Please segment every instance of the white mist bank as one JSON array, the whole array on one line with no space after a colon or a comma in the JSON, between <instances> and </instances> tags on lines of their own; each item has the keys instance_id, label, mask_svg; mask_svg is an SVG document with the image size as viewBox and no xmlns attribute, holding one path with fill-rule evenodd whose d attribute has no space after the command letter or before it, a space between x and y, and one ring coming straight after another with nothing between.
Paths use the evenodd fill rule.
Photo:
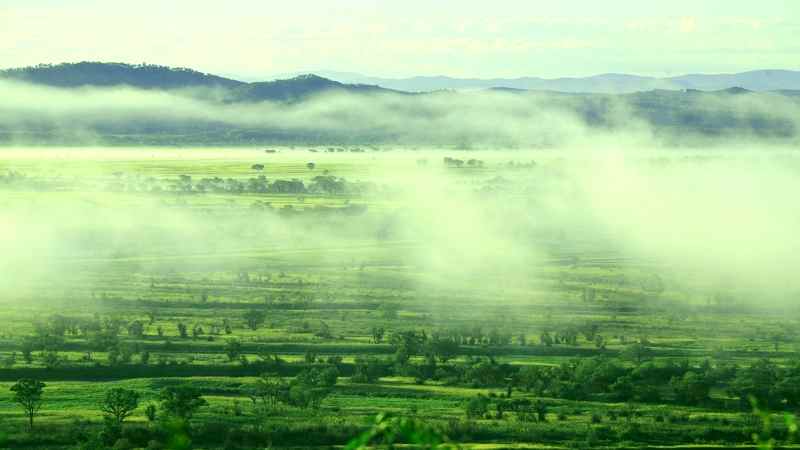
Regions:
<instances>
[{"instance_id":1,"label":"white mist bank","mask_svg":"<svg viewBox=\"0 0 800 450\"><path fill-rule=\"evenodd\" d=\"M309 255L318 264L369 263L369 256L343 255L343 248L390 248L391 262L425 274L426 286L497 290L497 302L503 302L503 289L539 285L537 274L546 263L573 255L576 248L607 249L644 262L673 289L701 288L704 294L743 289L752 304L795 303L800 282L793 272L800 264L800 213L792 206L800 187L800 154L765 148L742 151L683 152L646 149L621 151L481 152L401 151L373 154L331 155L329 161L351 161L345 166L383 182L391 195L390 203L359 216L287 218L279 214L249 210L248 206L257 196L240 197L237 207L218 208L205 212L162 204L163 195L141 194L150 201L136 206L112 201L92 205L77 197L39 195L33 203L9 202L14 192L0 189L0 198L6 206L0 214L0 291L10 295L24 284L44 279L49 287L118 261L136 262L144 273L168 266L178 271L200 258L206 270L235 270L260 264L251 254L279 250L275 258L295 253ZM484 169L446 169L440 161L443 156L484 158ZM281 164L302 164L315 153L283 151ZM193 168L190 149L179 151L182 167L197 178L204 176ZM197 162L224 156L224 151L196 152ZM47 164L46 151L39 160L19 159L20 164ZM523 168L507 166L510 160L536 164ZM262 151L234 153L244 161ZM108 164L120 156L110 150ZM417 166L419 158L428 158L428 165ZM97 177L108 177L108 170L99 170Z\"/></svg>"},{"instance_id":2,"label":"white mist bank","mask_svg":"<svg viewBox=\"0 0 800 450\"><path fill-rule=\"evenodd\" d=\"M666 111L665 117L686 116L693 126L688 129L655 125L634 107L630 96L583 97L548 93L513 93L498 91L459 93L445 92L420 95L320 93L296 102L227 103L219 100L219 93L202 90L167 91L141 90L123 87L63 89L0 81L0 127L14 139L24 140L26 133L43 131L102 144L104 134L157 134L162 130L201 135L211 129L231 127L246 131L272 130L297 136L298 140L321 133L343 136L356 135L386 143L405 143L461 146L593 148L599 146L632 148L662 146L675 142L691 145L745 146L758 144L766 136L761 128L767 124L782 131L773 140L791 145L797 143L800 126L800 101L776 94L735 95L707 95L696 97L688 110ZM740 128L701 136L693 136L709 126L708 120L735 123Z\"/></svg>"}]
</instances>

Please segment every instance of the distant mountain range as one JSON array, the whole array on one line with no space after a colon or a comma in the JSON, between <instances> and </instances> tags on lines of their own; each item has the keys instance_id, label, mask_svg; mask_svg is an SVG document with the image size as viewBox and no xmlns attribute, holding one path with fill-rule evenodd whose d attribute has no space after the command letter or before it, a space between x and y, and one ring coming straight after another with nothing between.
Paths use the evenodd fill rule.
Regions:
<instances>
[{"instance_id":1,"label":"distant mountain range","mask_svg":"<svg viewBox=\"0 0 800 450\"><path fill-rule=\"evenodd\" d=\"M739 87L753 91L800 90L800 71L776 70L758 70L732 74L692 74L673 77L661 78L621 74L605 74L587 77L549 79L533 77L485 79L471 78L455 78L443 76L420 76L408 78L386 78L372 77L354 73L322 71L316 73L321 76L344 83L353 83L375 85L390 89L411 92L426 92L449 89L457 90L498 88L575 93L607 93L616 94L648 91L657 89L674 90L692 89L701 90L722 90L734 87Z\"/></svg>"},{"instance_id":2,"label":"distant mountain range","mask_svg":"<svg viewBox=\"0 0 800 450\"><path fill-rule=\"evenodd\" d=\"M561 141L572 125L587 132L622 133L635 127L665 142L694 144L735 136L796 143L800 139L800 71L756 71L733 75L696 75L660 79L626 75L555 79L522 78L509 80L454 79L445 77L413 77L405 80L384 80L351 74L324 73L339 81L311 73L273 81L246 82L193 70L150 65L88 62L0 70L0 79L54 88L54 102L65 100L61 95L85 87L100 88L85 92L90 101L81 104L81 98L67 97L65 103L48 114L45 106L50 97L39 91L28 97L16 96L15 102L0 102L0 143L29 142L48 145L90 140L119 145L251 145L271 143L407 143L470 146L473 144L549 146ZM137 103L137 97L109 95L107 87L130 87L148 91L168 92L175 96L149 96L147 102ZM0 84L0 99L15 92L29 92L21 85ZM241 103L275 102L274 105L238 108ZM345 94L329 103L320 94ZM19 98L26 98L37 105L21 104ZM486 93L496 93L487 101Z\"/></svg>"},{"instance_id":3,"label":"distant mountain range","mask_svg":"<svg viewBox=\"0 0 800 450\"><path fill-rule=\"evenodd\" d=\"M0 71L0 79L4 79L62 88L127 86L143 89L156 89L167 90L204 88L217 90L221 99L228 102L257 101L287 101L302 100L305 96L325 91L333 91L371 93L390 90L374 86L355 84L346 84L311 74L297 75L290 79L249 83L200 72L190 69L151 65L134 65L119 63L82 62L54 65L41 65Z\"/></svg>"},{"instance_id":4,"label":"distant mountain range","mask_svg":"<svg viewBox=\"0 0 800 450\"><path fill-rule=\"evenodd\" d=\"M683 90L690 89L712 91L737 87L753 91L800 91L800 71L778 70L761 70L730 74L694 74L663 78L650 77L622 74L606 74L580 78L563 78L549 79L532 77L484 79L437 76L422 76L407 78L379 78L354 73L321 71L314 74L289 74L283 79L259 82L245 82L188 69L151 65L134 65L118 63L83 62L71 64L43 65L0 71L0 78L10 79L45 85L61 87L126 85L146 89L224 88L228 99L238 101L287 100L299 99L310 93L329 90L364 92L396 91L403 92L428 92L444 90L471 90L488 89L527 90L572 93L597 93L618 94L662 90Z\"/></svg>"}]
</instances>

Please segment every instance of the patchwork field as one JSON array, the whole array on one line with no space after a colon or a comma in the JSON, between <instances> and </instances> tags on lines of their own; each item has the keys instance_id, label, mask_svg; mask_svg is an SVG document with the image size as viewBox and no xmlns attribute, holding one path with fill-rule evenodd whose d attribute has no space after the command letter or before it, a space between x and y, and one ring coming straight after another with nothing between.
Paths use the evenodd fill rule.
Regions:
<instances>
[{"instance_id":1,"label":"patchwork field","mask_svg":"<svg viewBox=\"0 0 800 450\"><path fill-rule=\"evenodd\" d=\"M653 447L725 448L755 445L754 439L792 447L796 427L791 417L800 404L796 265L796 211L779 210L787 229L757 226L774 211L753 201L762 193L796 187L798 160L791 154L644 152L634 155L558 155L543 151L458 151L334 146L256 149L84 148L0 150L0 432L4 448L244 448L341 446L371 428L377 444L396 428L403 442L429 443L441 438L474 448ZM45 382L32 431L11 387L23 378ZM104 420L103 403L114 388L137 393L136 409L119 425ZM730 174L746 174L738 187L720 186L714 181ZM174 392L204 401L175 407Z\"/></svg>"}]
</instances>

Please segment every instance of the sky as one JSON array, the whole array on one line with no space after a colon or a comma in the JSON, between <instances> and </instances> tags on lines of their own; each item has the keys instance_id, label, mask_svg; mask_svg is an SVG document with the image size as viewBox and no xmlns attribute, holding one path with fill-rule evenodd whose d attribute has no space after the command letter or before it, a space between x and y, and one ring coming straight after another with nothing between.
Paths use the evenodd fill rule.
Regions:
<instances>
[{"instance_id":1,"label":"sky","mask_svg":"<svg viewBox=\"0 0 800 450\"><path fill-rule=\"evenodd\" d=\"M614 73L667 76L689 73L726 73L760 69L800 69L800 0L442 0L214 0L0 0L0 67L6 68L48 63L98 61L159 64L184 67L246 79L266 79L282 74L319 71L340 71L387 77L430 75L482 78L536 76L549 78Z\"/></svg>"}]
</instances>

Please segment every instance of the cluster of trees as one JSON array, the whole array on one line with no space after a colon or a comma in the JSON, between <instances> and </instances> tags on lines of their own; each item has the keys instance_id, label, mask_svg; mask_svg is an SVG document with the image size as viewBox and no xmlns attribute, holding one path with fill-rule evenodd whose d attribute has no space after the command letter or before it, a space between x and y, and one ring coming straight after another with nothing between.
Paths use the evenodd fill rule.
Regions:
<instances>
[{"instance_id":1,"label":"cluster of trees","mask_svg":"<svg viewBox=\"0 0 800 450\"><path fill-rule=\"evenodd\" d=\"M47 179L30 177L20 172L13 170L9 170L4 174L0 174L0 188L9 189L27 189L40 191L56 188L56 182L51 179Z\"/></svg>"},{"instance_id":2,"label":"cluster of trees","mask_svg":"<svg viewBox=\"0 0 800 450\"><path fill-rule=\"evenodd\" d=\"M324 151L328 153L344 152L348 150L343 147L327 147ZM363 153L367 151L365 149L358 147L350 148L349 151L356 153ZM317 152L317 149L308 149L312 152ZM373 151L377 151L379 148L373 147L372 148Z\"/></svg>"},{"instance_id":3,"label":"cluster of trees","mask_svg":"<svg viewBox=\"0 0 800 450\"><path fill-rule=\"evenodd\" d=\"M517 387L538 395L578 400L597 398L617 401L670 402L687 405L700 405L710 402L710 390L715 387L724 388L731 396L739 398L743 408L749 408L751 397L772 408L795 408L800 406L800 363L795 363L787 367L780 367L767 360L761 360L748 367L740 367L729 364L713 364L707 360L699 366L691 366L688 361L646 362L630 367L613 358L594 357L574 360L556 367L540 366L525 366L512 375L513 382Z\"/></svg>"},{"instance_id":4,"label":"cluster of trees","mask_svg":"<svg viewBox=\"0 0 800 450\"><path fill-rule=\"evenodd\" d=\"M52 368L58 366L62 361L57 352L64 348L67 337L79 338L85 341L85 353L83 361L92 361L92 351L109 352L109 361L113 364L120 362L130 362L133 355L144 353L138 343L128 344L120 340L120 335L124 329L130 337L140 339L144 336L145 326L142 321L134 320L129 322L115 317L108 317L102 318L97 315L91 318L83 318L58 315L49 316L46 320L34 323L34 335L23 338L21 345L21 355L28 364L32 363L34 358L33 351L39 351L42 360L47 367Z\"/></svg>"},{"instance_id":5,"label":"cluster of trees","mask_svg":"<svg viewBox=\"0 0 800 450\"><path fill-rule=\"evenodd\" d=\"M513 335L497 328L493 328L486 330L479 326L465 327L439 330L435 330L428 334L425 330L419 331L404 331L393 333L390 339L391 343L396 346L403 342L406 345L413 345L410 343L418 343L422 345L432 341L443 341L450 342L457 346L466 345L478 345L499 346L512 344L513 340Z\"/></svg>"},{"instance_id":6,"label":"cluster of trees","mask_svg":"<svg viewBox=\"0 0 800 450\"><path fill-rule=\"evenodd\" d=\"M460 168L465 166L472 167L484 167L484 161L476 159L469 159L465 162L464 160L455 158L448 157L444 157L443 162L445 166L450 167Z\"/></svg>"},{"instance_id":7,"label":"cluster of trees","mask_svg":"<svg viewBox=\"0 0 800 450\"><path fill-rule=\"evenodd\" d=\"M705 362L697 367L685 362L649 362L632 366L611 358L602 357L578 359L556 367L542 366L515 366L499 363L490 357L478 358L468 357L464 363L442 362L428 354L420 364L408 361L404 364L373 357L356 358L352 375L353 382L370 383L392 373L437 379L446 383L462 383L478 387L503 387L504 393L475 396L462 404L467 419L487 419L498 420L513 418L520 422L547 422L547 403L514 396L516 388L544 397L557 397L577 400L636 401L698 405L711 402L709 394L712 387L724 387L730 395L739 397L748 411L750 396L757 398L758 404L777 409L793 409L800 406L800 362L782 368L768 361L759 361L748 367ZM258 429L268 416L283 408L317 409L337 384L341 360L331 358L326 364L314 355L306 355L307 362L322 364L304 369L290 379L281 377L276 371L265 372L254 384L238 391L252 401L252 414ZM176 419L186 424L206 402L198 390L188 386L166 386L159 394L157 403L145 404L145 416L152 422ZM98 438L107 448L123 436L123 424L140 406L140 393L128 389L116 388L107 391L99 407L104 415L103 429ZM45 384L38 380L23 379L11 387L13 398L22 408L31 428L44 400ZM410 332L398 340L419 341ZM241 406L235 401L234 415L242 415ZM598 423L602 418L592 415L592 423Z\"/></svg>"},{"instance_id":8,"label":"cluster of trees","mask_svg":"<svg viewBox=\"0 0 800 450\"><path fill-rule=\"evenodd\" d=\"M254 387L243 389L241 393L252 399L253 413L259 424L278 407L285 406L306 409L319 407L322 401L328 396L338 380L339 372L334 364L304 370L288 381L276 374L270 373L262 375L257 381ZM123 388L112 388L106 392L98 407L104 418L101 432L87 441L96 446L90 448L111 448L123 435L124 422L140 407L141 394L134 390ZM198 410L208 404L198 389L188 385L165 386L159 393L157 402L145 405L144 413L149 422L160 421L165 424L175 421L186 426ZM35 419L45 401L45 392L46 384L41 381L29 378L20 380L10 387L14 402L20 405L28 421L29 430L33 430Z\"/></svg>"},{"instance_id":9,"label":"cluster of trees","mask_svg":"<svg viewBox=\"0 0 800 450\"><path fill-rule=\"evenodd\" d=\"M424 331L404 331L393 333L390 338L390 342L395 352L395 363L402 365L408 362L411 357L418 356L424 356L445 362L457 356L460 352L460 341L457 336L452 334L435 332L429 335Z\"/></svg>"},{"instance_id":10,"label":"cluster of trees","mask_svg":"<svg viewBox=\"0 0 800 450\"><path fill-rule=\"evenodd\" d=\"M195 182L190 175L182 175L169 185L169 190L185 193L203 193L207 192L222 193L260 193L283 194L327 194L332 195L351 194L356 195L375 188L372 183L358 182L350 182L343 178L326 174L315 176L307 185L301 179L278 179L271 181L262 175L245 179L223 178L218 177L204 178ZM251 166L255 170L263 170L264 166L259 164ZM314 165L309 165L309 169L313 169Z\"/></svg>"},{"instance_id":11,"label":"cluster of trees","mask_svg":"<svg viewBox=\"0 0 800 450\"><path fill-rule=\"evenodd\" d=\"M357 357L354 362L353 374L351 377L351 381L359 383L373 383L378 381L380 377L389 375L392 373L390 363L375 357Z\"/></svg>"},{"instance_id":12,"label":"cluster of trees","mask_svg":"<svg viewBox=\"0 0 800 450\"><path fill-rule=\"evenodd\" d=\"M491 346L510 345L513 335L494 329L485 332L480 326L430 332L409 330L390 333L377 325L371 331L372 342L377 343L388 341L394 355L384 358L357 358L352 367L353 382L372 383L389 374L412 376L420 384L429 380L479 387L516 387L539 395L578 400L594 399L618 401L669 402L690 405L698 405L711 402L710 393L713 388L725 389L732 396L740 399L746 408L751 397L772 408L788 408L800 406L800 362L782 368L765 359L747 367L707 362L695 367L686 362L653 362L646 338L627 346L618 358L607 356L578 359L556 366L514 366L498 363L491 355ZM34 325L35 334L23 340L21 356L31 363L33 351L41 351L41 358L47 367L56 367L60 362L58 352L69 335L82 338L87 350L84 359L91 360L91 351L107 351L111 365L131 362L133 355L140 354L141 364L147 364L151 356L137 342L147 331L147 321L137 319L126 321L113 317L76 318L60 315L54 315ZM541 345L574 344L580 336L590 342L602 342L599 325L590 322L543 334L539 337ZM317 380L329 380L337 365L335 361L325 374L310 372L284 388L285 392L311 386L323 388L329 385ZM230 361L250 365L243 353L243 343L232 338L225 343L224 350ZM253 309L245 312L242 318L248 328L255 330L264 324L267 314L261 309ZM456 363L452 360L464 354L464 345L486 347L487 357L468 357ZM178 334L184 338L202 336L204 331L198 324L191 328L178 321ZM317 329L307 326L308 330L323 338L333 338L333 333L322 321ZM268 370L273 362L269 355L255 370ZM301 405L298 394L288 395L286 404ZM314 354L305 357L308 364L320 362ZM120 340L120 334L124 332L133 340ZM388 316L397 313L389 307L383 313ZM519 336L519 345L527 345L524 336ZM229 333L230 323L225 321L224 326Z\"/></svg>"},{"instance_id":13,"label":"cluster of trees","mask_svg":"<svg viewBox=\"0 0 800 450\"><path fill-rule=\"evenodd\" d=\"M150 421L157 419L159 408L164 416L175 417L184 420L190 419L197 409L208 404L198 390L188 386L171 386L163 388L159 395L160 403L158 407L153 404L148 405L145 412ZM123 388L114 388L107 391L98 408L104 413L107 430L121 427L125 419L131 415L139 406L140 394L135 391ZM27 378L17 381L10 389L13 394L13 400L21 406L29 423L29 428L33 430L34 420L43 404L46 384L39 380Z\"/></svg>"},{"instance_id":14,"label":"cluster of trees","mask_svg":"<svg viewBox=\"0 0 800 450\"><path fill-rule=\"evenodd\" d=\"M514 387L543 396L579 400L595 399L617 401L664 402L688 405L699 405L711 402L710 391L715 387L725 389L731 396L740 399L742 408L749 408L751 397L772 408L794 408L800 406L800 363L796 362L787 367L778 366L765 359L746 367L722 363L713 365L708 359L698 366L691 366L688 361L674 361L660 362L649 361L650 350L642 341L628 345L621 354L622 359L604 356L576 359L558 366L514 366L497 362L492 356L484 357L468 356L463 363L448 363L461 354L460 342L474 342L469 334L461 336L456 333L434 333L429 336L426 332L406 331L392 334L389 340L395 352L392 359L358 358L355 363L353 380L359 382L375 382L379 377L391 374L413 376L419 384L430 380L476 387ZM596 328L589 323L581 330L587 340L596 339ZM373 331L373 341L381 340L385 331L376 327ZM414 362L413 357L422 356L422 362Z\"/></svg>"},{"instance_id":15,"label":"cluster of trees","mask_svg":"<svg viewBox=\"0 0 800 450\"><path fill-rule=\"evenodd\" d=\"M315 367L304 370L295 376L292 380L288 381L276 374L264 374L258 379L254 388L249 389L246 393L253 403L254 409L257 414L267 414L282 405L304 408L318 408L323 400L330 394L331 390L336 384L340 373L334 364L326 367Z\"/></svg>"},{"instance_id":16,"label":"cluster of trees","mask_svg":"<svg viewBox=\"0 0 800 450\"><path fill-rule=\"evenodd\" d=\"M428 380L438 381L448 385L467 385L473 387L485 387L508 386L512 376L515 372L515 368L508 363L500 363L492 357L468 357L464 363L444 363L438 360L428 353L421 364L395 364L395 370L398 374L415 377L416 382L420 384L424 383Z\"/></svg>"},{"instance_id":17,"label":"cluster of trees","mask_svg":"<svg viewBox=\"0 0 800 450\"><path fill-rule=\"evenodd\" d=\"M135 356L139 356L138 362L147 365L150 361L150 352L145 349L140 341L146 338L155 320L155 312L149 312L147 320L124 320L117 317L103 317L96 315L90 318L53 315L44 320L35 322L33 334L22 339L20 346L20 355L26 363L31 364L37 357L48 369L60 366L65 361L58 352L69 347L74 349L76 346L84 351L81 362L93 362L93 352L107 352L109 365L127 364L133 362ZM185 339L191 338L195 340L202 338L211 341L215 335L225 334L229 336L233 331L232 323L225 317L220 323L211 324L208 330L199 324L188 325L180 320L175 323L175 336ZM254 329L263 324L266 316L262 311L254 310L246 312L242 320L247 327ZM17 361L17 352L13 352L1 362L4 368L12 368ZM157 337L167 339L164 345L168 348L171 344L169 335L163 326L156 326ZM68 338L73 338L74 342L67 345ZM125 332L128 339L123 338Z\"/></svg>"},{"instance_id":18,"label":"cluster of trees","mask_svg":"<svg viewBox=\"0 0 800 450\"><path fill-rule=\"evenodd\" d=\"M398 340L410 341L415 339L423 342L434 341L440 343L444 342L454 346L484 346L535 345L535 341L527 338L523 333L516 335L498 328L485 329L480 326L471 326L433 331L429 336L424 330L419 332L404 332L396 333L391 337L393 345ZM550 346L560 344L577 346L581 336L586 342L594 344L598 348L604 348L607 342L605 337L600 334L600 326L596 323L588 322L579 326L567 325L544 330L539 336L539 345ZM382 339L376 339L373 328L373 342L380 343Z\"/></svg>"},{"instance_id":19,"label":"cluster of trees","mask_svg":"<svg viewBox=\"0 0 800 450\"><path fill-rule=\"evenodd\" d=\"M574 346L578 345L578 340L582 335L586 342L593 344L597 349L603 349L607 346L607 341L605 337L599 333L600 329L598 324L589 322L580 326L573 326L569 325L559 328L551 330L544 330L539 336L539 343L548 347L558 344L569 345ZM525 339L523 335L518 338L519 345L525 345ZM624 337L619 338L624 340Z\"/></svg>"},{"instance_id":20,"label":"cluster of trees","mask_svg":"<svg viewBox=\"0 0 800 450\"><path fill-rule=\"evenodd\" d=\"M125 179L122 173L115 173L116 177L106 185L106 189L113 192L150 192L154 193L171 192L186 194L218 193L239 194L250 193L273 194L290 194L359 195L376 189L376 184L367 182L353 182L340 177L329 175L326 170L322 175L315 176L307 183L299 179L280 179L270 180L264 175L242 179L213 177L196 180L189 175L181 175L176 179L165 182L152 177L144 179L135 178ZM4 177L0 177L0 185L18 185L27 180L26 186L31 185L30 179L17 175ZM261 164L254 164L250 168L259 172L264 170L265 166ZM308 163L307 167L312 171L315 167L315 163Z\"/></svg>"},{"instance_id":21,"label":"cluster of trees","mask_svg":"<svg viewBox=\"0 0 800 450\"><path fill-rule=\"evenodd\" d=\"M414 377L419 384L431 379L452 384L466 384L476 386L493 386L506 383L516 370L510 365L497 363L493 357L482 358L468 357L465 364L446 364L463 353L462 346L474 346L478 345L486 347L511 345L515 339L512 334L495 329L485 331L479 326L448 330L439 330L431 332L410 330L391 333L388 340L394 352L392 359L362 358L356 361L355 370L357 381L372 382L387 372ZM551 345L559 343L575 345L579 333L603 349L606 341L598 334L599 326L587 322L584 326L553 332L543 332L541 339L541 345ZM624 354L639 362L647 357L649 350L644 345L636 344ZM371 331L372 343L380 343L384 341L386 330L382 327L373 327ZM518 345L530 345L523 334L517 337ZM414 357L423 357L423 363L413 363Z\"/></svg>"},{"instance_id":22,"label":"cluster of trees","mask_svg":"<svg viewBox=\"0 0 800 450\"><path fill-rule=\"evenodd\" d=\"M532 401L524 398L516 399L510 399L507 395L505 398L496 396L485 396L480 394L467 401L464 405L465 415L470 419L476 419L483 418L500 420L505 418L506 414L513 413L519 421L526 422L546 422L548 407L541 401Z\"/></svg>"}]
</instances>

